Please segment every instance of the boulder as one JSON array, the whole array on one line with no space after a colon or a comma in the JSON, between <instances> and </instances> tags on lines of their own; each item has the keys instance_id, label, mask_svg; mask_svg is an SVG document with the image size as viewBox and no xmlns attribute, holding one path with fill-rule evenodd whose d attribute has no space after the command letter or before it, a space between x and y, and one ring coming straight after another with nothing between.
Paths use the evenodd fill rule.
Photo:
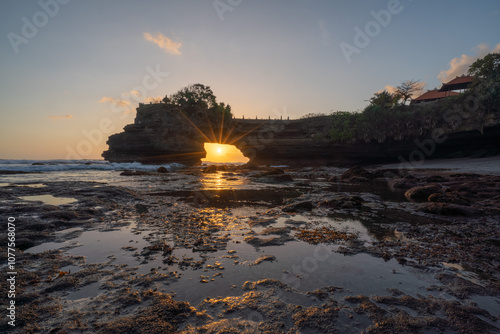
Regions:
<instances>
[{"instance_id":1,"label":"boulder","mask_svg":"<svg viewBox=\"0 0 500 334\"><path fill-rule=\"evenodd\" d=\"M139 176L148 175L152 175L152 173L144 171L138 171L126 170L119 174L122 176Z\"/></svg>"},{"instance_id":2,"label":"boulder","mask_svg":"<svg viewBox=\"0 0 500 334\"><path fill-rule=\"evenodd\" d=\"M168 172L167 168L166 168L162 166L158 168L157 171L159 173L168 173Z\"/></svg>"},{"instance_id":3,"label":"boulder","mask_svg":"<svg viewBox=\"0 0 500 334\"><path fill-rule=\"evenodd\" d=\"M410 201L427 201L430 195L434 194L435 193L441 193L443 192L442 187L436 184L431 184L429 185L421 186L417 186L410 189L405 192L405 197Z\"/></svg>"},{"instance_id":4,"label":"boulder","mask_svg":"<svg viewBox=\"0 0 500 334\"><path fill-rule=\"evenodd\" d=\"M216 173L217 171L217 166L215 165L210 165L206 167L203 171L203 173Z\"/></svg>"},{"instance_id":5,"label":"boulder","mask_svg":"<svg viewBox=\"0 0 500 334\"><path fill-rule=\"evenodd\" d=\"M441 215L448 216L465 216L470 217L477 216L481 214L481 210L476 209L471 207L448 203L429 203L420 210L424 212Z\"/></svg>"},{"instance_id":6,"label":"boulder","mask_svg":"<svg viewBox=\"0 0 500 334\"><path fill-rule=\"evenodd\" d=\"M365 169L365 168L358 166L349 169L345 172L342 175L340 179L342 182L351 183L365 183L370 182L374 179L374 175L370 172Z\"/></svg>"},{"instance_id":7,"label":"boulder","mask_svg":"<svg viewBox=\"0 0 500 334\"><path fill-rule=\"evenodd\" d=\"M432 183L445 182L449 181L449 179L440 175L432 175L426 178L426 180L427 183Z\"/></svg>"},{"instance_id":8,"label":"boulder","mask_svg":"<svg viewBox=\"0 0 500 334\"><path fill-rule=\"evenodd\" d=\"M428 202L447 203L456 204L469 206L471 203L468 199L456 193L452 193L448 192L449 193L437 193L431 194L428 198Z\"/></svg>"},{"instance_id":9,"label":"boulder","mask_svg":"<svg viewBox=\"0 0 500 334\"><path fill-rule=\"evenodd\" d=\"M282 211L287 212L294 212L307 211L311 211L314 207L313 203L309 201L303 201L299 202L290 204L287 205L282 208Z\"/></svg>"},{"instance_id":10,"label":"boulder","mask_svg":"<svg viewBox=\"0 0 500 334\"><path fill-rule=\"evenodd\" d=\"M409 178L405 177L401 178L400 177L396 177L388 182L388 185L390 189L394 191L397 190L407 190L416 187L418 184L418 180L413 177Z\"/></svg>"},{"instance_id":11,"label":"boulder","mask_svg":"<svg viewBox=\"0 0 500 334\"><path fill-rule=\"evenodd\" d=\"M361 197L357 196L342 196L342 197L330 199L325 200L319 203L320 206L338 209L354 209L359 208L362 206L362 202L365 202L364 201Z\"/></svg>"}]
</instances>

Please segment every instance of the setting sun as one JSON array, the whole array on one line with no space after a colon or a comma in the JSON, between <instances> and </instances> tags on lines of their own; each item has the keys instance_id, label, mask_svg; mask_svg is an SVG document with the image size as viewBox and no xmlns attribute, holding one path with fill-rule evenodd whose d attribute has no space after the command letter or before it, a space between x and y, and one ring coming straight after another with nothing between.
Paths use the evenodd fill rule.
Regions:
<instances>
[{"instance_id":1,"label":"setting sun","mask_svg":"<svg viewBox=\"0 0 500 334\"><path fill-rule=\"evenodd\" d=\"M207 155L205 159L202 159L202 162L232 163L246 163L249 159L244 156L234 145L221 144L215 143L205 143L204 145Z\"/></svg>"}]
</instances>

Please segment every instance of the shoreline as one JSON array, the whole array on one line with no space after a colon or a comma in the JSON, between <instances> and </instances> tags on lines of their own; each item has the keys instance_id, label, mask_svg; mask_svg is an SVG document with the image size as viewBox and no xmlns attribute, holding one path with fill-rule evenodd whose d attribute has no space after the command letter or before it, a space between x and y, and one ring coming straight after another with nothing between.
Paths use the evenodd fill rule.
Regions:
<instances>
[{"instance_id":1,"label":"shoreline","mask_svg":"<svg viewBox=\"0 0 500 334\"><path fill-rule=\"evenodd\" d=\"M229 331L284 330L356 333L365 330L376 332L374 328L412 328L429 329L446 328L458 332L466 328L488 333L499 329L500 284L498 232L500 199L485 194L499 192L500 177L492 175L471 175L455 171L409 170L401 175L395 170L353 168L347 171L329 167L247 169L243 166L189 168L163 174L120 176L120 186L98 182L43 182L37 188L24 185L0 187L5 200L1 215L14 215L27 222L18 233L20 271L18 320L25 332L40 330L45 333L65 323L65 330L110 333L131 330L139 323L153 332L171 329L184 333ZM51 205L20 201L19 196L43 195L78 199L74 203ZM440 201L423 200L430 186ZM405 197L405 191L415 186L421 191ZM155 313L168 311L168 315L160 319Z\"/></svg>"}]
</instances>

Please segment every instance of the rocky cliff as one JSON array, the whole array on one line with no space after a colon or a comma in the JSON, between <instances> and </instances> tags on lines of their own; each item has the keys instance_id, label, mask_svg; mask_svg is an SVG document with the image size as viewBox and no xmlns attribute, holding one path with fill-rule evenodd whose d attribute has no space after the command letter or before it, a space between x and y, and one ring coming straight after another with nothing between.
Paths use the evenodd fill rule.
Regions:
<instances>
[{"instance_id":1,"label":"rocky cliff","mask_svg":"<svg viewBox=\"0 0 500 334\"><path fill-rule=\"evenodd\" d=\"M201 118L189 119L166 104L140 105L137 109L137 114L134 124L127 125L122 133L111 135L108 141L109 149L102 154L105 159L112 162L126 162L159 163L178 162L188 164L196 164L207 155L204 149L204 142L221 142L235 145L254 163L264 164L319 163L342 165L387 162L417 162L424 159L500 153L500 111L483 113L480 118L468 115L453 119L453 123L446 117L430 122L426 121L422 128L413 129L410 136L405 134L410 125L390 128L394 133L386 134L381 138L363 138L363 132L347 142L335 143L330 140L329 134L334 118L326 116L296 120L251 120L235 119L228 121L222 126Z\"/></svg>"}]
</instances>

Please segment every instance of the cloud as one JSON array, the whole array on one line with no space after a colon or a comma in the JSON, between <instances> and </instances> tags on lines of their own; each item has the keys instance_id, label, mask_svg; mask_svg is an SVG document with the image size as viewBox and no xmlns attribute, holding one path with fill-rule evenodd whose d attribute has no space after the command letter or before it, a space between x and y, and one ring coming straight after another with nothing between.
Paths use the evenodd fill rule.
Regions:
<instances>
[{"instance_id":1,"label":"cloud","mask_svg":"<svg viewBox=\"0 0 500 334\"><path fill-rule=\"evenodd\" d=\"M171 39L160 33L159 33L155 36L154 36L149 33L144 33L144 38L147 40L152 42L167 52L167 53L175 55L181 55L181 52L179 50L183 43L179 42L175 42L171 40Z\"/></svg>"},{"instance_id":2,"label":"cloud","mask_svg":"<svg viewBox=\"0 0 500 334\"><path fill-rule=\"evenodd\" d=\"M133 90L129 92L128 94L132 96L139 97L141 96L141 93L140 92L136 90ZM122 95L126 94L128 93L123 93Z\"/></svg>"},{"instance_id":3,"label":"cloud","mask_svg":"<svg viewBox=\"0 0 500 334\"><path fill-rule=\"evenodd\" d=\"M158 102L162 101L163 97L159 96L155 97L145 97L144 99L144 103L150 103L148 102L156 103L160 103Z\"/></svg>"},{"instance_id":4,"label":"cloud","mask_svg":"<svg viewBox=\"0 0 500 334\"><path fill-rule=\"evenodd\" d=\"M129 101L122 99L117 99L110 97L103 97L97 102L102 103L110 103L116 106L121 107L127 107L130 105L130 101Z\"/></svg>"},{"instance_id":5,"label":"cloud","mask_svg":"<svg viewBox=\"0 0 500 334\"><path fill-rule=\"evenodd\" d=\"M56 121L56 120L65 119L70 119L74 117L70 114L66 114L68 115L52 115L47 117L50 119Z\"/></svg>"},{"instance_id":6,"label":"cloud","mask_svg":"<svg viewBox=\"0 0 500 334\"><path fill-rule=\"evenodd\" d=\"M395 93L397 88L391 85L387 85L384 87L384 91L385 89L388 93L393 94Z\"/></svg>"},{"instance_id":7,"label":"cloud","mask_svg":"<svg viewBox=\"0 0 500 334\"><path fill-rule=\"evenodd\" d=\"M390 85L386 85L384 88L376 92L376 93L380 93L385 90L386 91L391 94L392 94L396 93L397 87ZM425 81L420 81L421 83L421 89L416 91L415 92L411 97L414 98L417 96L421 95L421 94L424 90L427 84Z\"/></svg>"},{"instance_id":8,"label":"cloud","mask_svg":"<svg viewBox=\"0 0 500 334\"><path fill-rule=\"evenodd\" d=\"M147 96L143 98L141 93L135 89L131 91L122 93L120 98L107 97L105 96L101 98L98 102L101 103L109 103L115 106L115 107L122 108L124 114L128 114L133 112L132 106L141 103L161 103L163 97L159 96L155 97Z\"/></svg>"},{"instance_id":9,"label":"cloud","mask_svg":"<svg viewBox=\"0 0 500 334\"><path fill-rule=\"evenodd\" d=\"M453 79L457 76L460 76L467 73L469 66L478 59L482 58L490 53L496 53L500 52L500 43L492 50L490 50L489 46L485 44L480 44L474 48L477 55L471 56L463 54L459 57L453 58L449 63L449 69L445 71L441 71L437 77L443 82L447 82Z\"/></svg>"}]
</instances>

